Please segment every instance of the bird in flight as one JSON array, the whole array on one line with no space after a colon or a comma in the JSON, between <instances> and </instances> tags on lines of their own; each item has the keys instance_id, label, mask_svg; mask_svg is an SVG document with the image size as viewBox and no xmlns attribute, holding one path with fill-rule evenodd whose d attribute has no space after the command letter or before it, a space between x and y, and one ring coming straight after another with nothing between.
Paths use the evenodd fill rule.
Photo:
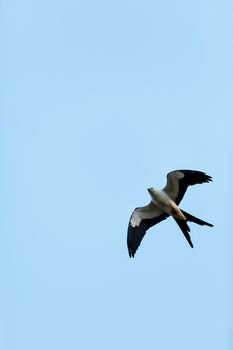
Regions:
<instances>
[{"instance_id":1,"label":"bird in flight","mask_svg":"<svg viewBox=\"0 0 233 350\"><path fill-rule=\"evenodd\" d=\"M151 202L146 206L136 208L131 215L128 228L127 241L129 256L133 258L147 230L151 227L166 219L170 216L172 216L180 228L192 249L193 245L189 234L190 229L187 223L189 221L204 226L204 225L213 227L213 225L198 218L190 214L179 208L179 205L188 187L197 184L207 183L212 181L212 177L200 171L190 170L176 170L167 174L167 182L165 187L160 191L153 188L148 188L148 191L151 197Z\"/></svg>"}]
</instances>

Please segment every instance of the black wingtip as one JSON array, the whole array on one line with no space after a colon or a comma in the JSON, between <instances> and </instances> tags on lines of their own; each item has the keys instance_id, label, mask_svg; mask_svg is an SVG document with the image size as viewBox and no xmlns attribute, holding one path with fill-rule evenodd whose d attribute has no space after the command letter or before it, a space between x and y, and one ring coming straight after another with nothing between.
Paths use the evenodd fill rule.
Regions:
<instances>
[{"instance_id":1,"label":"black wingtip","mask_svg":"<svg viewBox=\"0 0 233 350\"><path fill-rule=\"evenodd\" d=\"M129 256L130 258L134 258L134 254L130 252L129 251Z\"/></svg>"},{"instance_id":2,"label":"black wingtip","mask_svg":"<svg viewBox=\"0 0 233 350\"><path fill-rule=\"evenodd\" d=\"M205 181L203 182L208 182L206 183L211 182L213 181L211 176L208 175L204 173L204 175Z\"/></svg>"},{"instance_id":3,"label":"black wingtip","mask_svg":"<svg viewBox=\"0 0 233 350\"><path fill-rule=\"evenodd\" d=\"M128 243L128 254L130 258L134 258L136 251L134 252L135 251L131 248L130 243L129 241Z\"/></svg>"},{"instance_id":4,"label":"black wingtip","mask_svg":"<svg viewBox=\"0 0 233 350\"><path fill-rule=\"evenodd\" d=\"M211 176L206 174L207 173L202 172L198 172L197 170L196 175L196 177L197 183L201 184L202 183L208 183L213 181Z\"/></svg>"},{"instance_id":5,"label":"black wingtip","mask_svg":"<svg viewBox=\"0 0 233 350\"><path fill-rule=\"evenodd\" d=\"M135 254L137 250L136 248L135 250L132 244L132 241L128 241L127 243L128 247L128 254L130 258L134 258Z\"/></svg>"}]
</instances>

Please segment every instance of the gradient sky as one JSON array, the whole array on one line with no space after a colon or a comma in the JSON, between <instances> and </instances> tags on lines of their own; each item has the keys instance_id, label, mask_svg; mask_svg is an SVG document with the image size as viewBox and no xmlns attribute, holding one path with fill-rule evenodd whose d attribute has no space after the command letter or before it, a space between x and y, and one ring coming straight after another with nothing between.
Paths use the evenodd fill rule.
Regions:
<instances>
[{"instance_id":1,"label":"gradient sky","mask_svg":"<svg viewBox=\"0 0 233 350\"><path fill-rule=\"evenodd\" d=\"M232 120L233 5L228 1L135 1L130 0L108 1L28 1L3 0L1 7L2 54L0 59L2 68L1 101L1 147L0 274L1 278L0 301L0 349L5 350L93 350L157 349L162 350L231 350L233 346L232 335L233 285L232 262L232 229L230 223L232 212ZM145 237L134 259L129 259L126 244L126 234L129 218L134 207L148 204L149 198L146 188L151 187L163 188L167 172L175 169L189 169L202 170L213 177L213 183L190 188L181 204L183 209L215 225L213 229L190 224L194 249L190 248L173 220L169 219L151 229Z\"/></svg>"}]
</instances>

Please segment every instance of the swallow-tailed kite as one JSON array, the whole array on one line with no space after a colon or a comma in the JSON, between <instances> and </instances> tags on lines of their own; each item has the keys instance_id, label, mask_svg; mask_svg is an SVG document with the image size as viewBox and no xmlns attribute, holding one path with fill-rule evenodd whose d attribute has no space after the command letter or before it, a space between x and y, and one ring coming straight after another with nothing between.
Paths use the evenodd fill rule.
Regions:
<instances>
[{"instance_id":1,"label":"swallow-tailed kite","mask_svg":"<svg viewBox=\"0 0 233 350\"><path fill-rule=\"evenodd\" d=\"M212 178L203 172L191 170L176 170L167 174L167 182L165 187L160 192L154 188L149 188L148 191L151 197L151 201L147 206L136 208L133 212L131 216L128 229L127 241L129 256L133 258L147 230L151 227L166 219L170 216L172 216L180 228L191 247L194 248L189 234L190 230L187 221L193 222L200 225L206 225L212 227L214 226L206 222L195 217L180 209L178 206L182 199L186 191L188 186L198 184L207 183L213 180Z\"/></svg>"}]
</instances>

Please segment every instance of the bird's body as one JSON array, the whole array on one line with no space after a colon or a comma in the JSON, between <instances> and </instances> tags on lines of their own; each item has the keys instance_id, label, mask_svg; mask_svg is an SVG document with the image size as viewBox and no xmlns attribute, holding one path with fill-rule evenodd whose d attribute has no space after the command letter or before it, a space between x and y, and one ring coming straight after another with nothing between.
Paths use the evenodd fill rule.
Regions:
<instances>
[{"instance_id":1,"label":"bird's body","mask_svg":"<svg viewBox=\"0 0 233 350\"><path fill-rule=\"evenodd\" d=\"M133 257L145 234L149 228L171 216L172 216L179 226L192 248L193 246L189 233L190 229L186 221L196 222L194 223L201 225L214 226L185 212L179 208L179 204L185 193L188 186L212 181L212 178L204 173L199 171L189 170L178 170L170 172L167 176L167 185L160 191L154 188L149 188L148 191L151 197L151 202L146 206L134 209L129 222L127 240L129 255Z\"/></svg>"},{"instance_id":2,"label":"bird's body","mask_svg":"<svg viewBox=\"0 0 233 350\"><path fill-rule=\"evenodd\" d=\"M176 204L166 192L162 190L160 191L157 190L153 188L149 188L148 191L151 197L153 203L163 211L170 215L171 215L178 218L182 220L186 220L185 216L183 214L179 208Z\"/></svg>"}]
</instances>

